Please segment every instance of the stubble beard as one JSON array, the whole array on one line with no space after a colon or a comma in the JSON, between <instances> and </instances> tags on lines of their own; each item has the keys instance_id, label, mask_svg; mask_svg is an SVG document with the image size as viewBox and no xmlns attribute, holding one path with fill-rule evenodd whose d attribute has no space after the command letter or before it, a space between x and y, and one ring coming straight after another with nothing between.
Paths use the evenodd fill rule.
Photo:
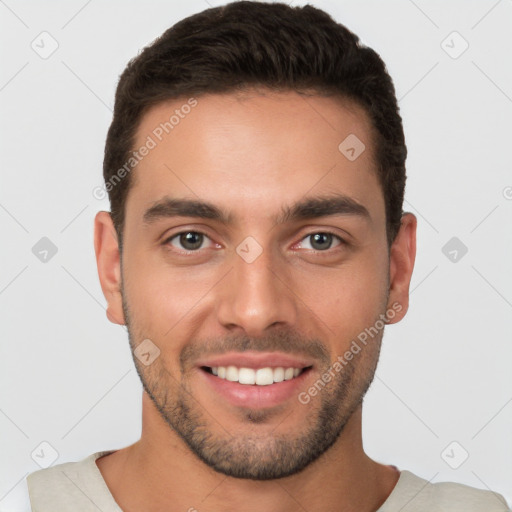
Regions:
<instances>
[{"instance_id":1,"label":"stubble beard","mask_svg":"<svg viewBox=\"0 0 512 512\"><path fill-rule=\"evenodd\" d=\"M242 434L227 430L201 406L191 393L186 379L173 376L164 366L162 357L157 358L150 366L145 366L133 355L133 351L144 337L139 336L135 341L135 329L123 296L123 306L133 359L144 389L165 421L199 459L215 471L234 478L258 480L272 480L296 474L321 457L338 439L355 410L360 406L367 391L373 380L379 356L382 333L379 338L372 341L378 345L366 362L362 352L342 369L330 383L326 386L307 404L302 404L297 400L297 407L304 408L304 423L299 433L292 437L288 431L286 435L275 433L256 434L257 425L266 423L280 411L240 408L240 419L253 426L250 434ZM326 362L318 373L318 378L329 372L330 362Z\"/></svg>"}]
</instances>

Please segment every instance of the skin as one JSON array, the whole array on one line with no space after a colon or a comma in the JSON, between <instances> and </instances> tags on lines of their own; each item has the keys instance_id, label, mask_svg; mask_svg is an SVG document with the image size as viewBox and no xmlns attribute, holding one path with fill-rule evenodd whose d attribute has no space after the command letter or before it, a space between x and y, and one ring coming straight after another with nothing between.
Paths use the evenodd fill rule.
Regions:
<instances>
[{"instance_id":1,"label":"skin","mask_svg":"<svg viewBox=\"0 0 512 512\"><path fill-rule=\"evenodd\" d=\"M400 230L388 251L383 194L375 172L373 128L367 114L359 106L339 99L251 89L243 94L206 95L197 97L198 104L131 172L135 179L127 197L122 259L109 212L98 212L95 221L95 245L100 283L108 304L107 315L111 322L128 326L132 351L143 339L151 339L161 353L148 367L133 357L144 386L141 440L96 461L113 496L123 511L245 510L288 511L292 510L375 511L386 500L400 476L394 468L372 460L364 452L361 434L362 399L374 376L382 339L383 329L307 404L300 403L296 395L275 406L261 409L234 406L214 391L194 364L202 350L223 353L225 346L240 352L243 341L252 353L261 350L300 352L307 343L320 351L297 391L307 391L366 328L392 308L395 314L387 323L398 323L406 313L416 247L416 216L404 213ZM269 450L285 442L290 461L303 450L323 409L330 404L329 415L333 437L331 445L302 468L282 478L261 479L229 477L230 465L245 456L247 472L273 466L280 469ZM369 219L356 215L333 215L276 224L274 217L284 207L307 197L343 193L367 208ZM212 219L189 217L161 218L150 224L143 223L143 212L166 195L211 202L233 216L229 226ZM214 445L232 454L224 468L215 467L216 453L210 452L210 464L200 459L174 427L183 409L176 408L179 398L188 404L191 420L202 422ZM134 147L140 147L159 123L168 119L187 99L158 104L143 117ZM350 162L337 147L352 132L367 146L357 159ZM190 231L207 234L200 249L187 255L176 234ZM250 235L263 251L249 264L235 250ZM336 239L314 252L310 234L332 232L347 242L343 245Z\"/></svg>"}]
</instances>

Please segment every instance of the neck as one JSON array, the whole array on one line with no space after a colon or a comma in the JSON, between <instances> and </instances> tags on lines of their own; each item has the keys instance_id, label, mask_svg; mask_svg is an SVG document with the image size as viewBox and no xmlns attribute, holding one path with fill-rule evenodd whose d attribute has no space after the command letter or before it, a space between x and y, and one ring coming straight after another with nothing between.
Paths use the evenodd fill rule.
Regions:
<instances>
[{"instance_id":1,"label":"neck","mask_svg":"<svg viewBox=\"0 0 512 512\"><path fill-rule=\"evenodd\" d=\"M197 458L161 417L146 393L143 393L143 430L139 441L97 461L98 466L117 503L124 510L168 511L171 503L176 511L200 511L218 512L228 510L258 511L263 508L269 512L283 512L296 509L370 512L377 510L391 492L397 481L399 474L389 466L378 464L364 453L361 434L362 406L357 407L335 444L315 461L299 473L276 480L260 481L232 478L214 471Z\"/></svg>"}]
</instances>

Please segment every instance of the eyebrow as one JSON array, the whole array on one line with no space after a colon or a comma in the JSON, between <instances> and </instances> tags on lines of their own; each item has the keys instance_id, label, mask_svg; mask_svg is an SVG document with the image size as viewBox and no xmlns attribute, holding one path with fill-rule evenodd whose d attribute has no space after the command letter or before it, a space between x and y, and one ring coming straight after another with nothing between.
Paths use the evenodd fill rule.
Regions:
<instances>
[{"instance_id":1,"label":"eyebrow","mask_svg":"<svg viewBox=\"0 0 512 512\"><path fill-rule=\"evenodd\" d=\"M299 201L289 206L283 207L280 214L271 219L277 224L281 224L301 220L315 219L320 217L340 215L347 216L357 216L367 220L372 220L369 211L365 206L348 196L338 195L311 197ZM232 224L234 220L233 215L211 203L202 201L180 198L172 198L167 196L154 204L143 213L143 224L150 225L162 219L176 217L192 217L213 220L226 225Z\"/></svg>"}]
</instances>

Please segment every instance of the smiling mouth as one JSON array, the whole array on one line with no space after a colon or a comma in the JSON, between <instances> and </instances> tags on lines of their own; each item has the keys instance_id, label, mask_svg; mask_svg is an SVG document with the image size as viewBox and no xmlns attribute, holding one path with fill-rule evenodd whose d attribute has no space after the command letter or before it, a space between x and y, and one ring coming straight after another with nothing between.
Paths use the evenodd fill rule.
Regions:
<instances>
[{"instance_id":1,"label":"smiling mouth","mask_svg":"<svg viewBox=\"0 0 512 512\"><path fill-rule=\"evenodd\" d=\"M266 386L295 379L312 368L311 366L301 368L297 367L268 367L256 368L239 367L231 365L229 366L217 366L213 367L205 366L201 366L202 370L215 376L221 379L245 385L262 386Z\"/></svg>"}]
</instances>

